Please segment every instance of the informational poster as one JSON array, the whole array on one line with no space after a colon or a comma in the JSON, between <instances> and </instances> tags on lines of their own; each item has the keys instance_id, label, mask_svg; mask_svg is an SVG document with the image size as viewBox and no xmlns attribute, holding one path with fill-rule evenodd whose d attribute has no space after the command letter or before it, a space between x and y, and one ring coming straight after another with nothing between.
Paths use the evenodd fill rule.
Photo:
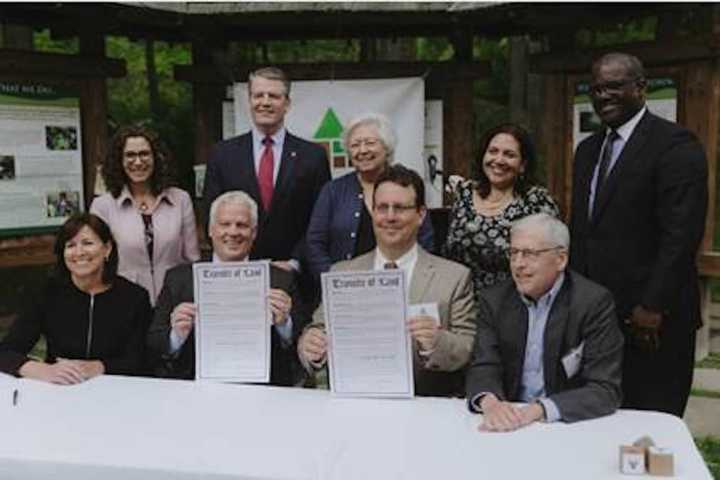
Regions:
<instances>
[{"instance_id":1,"label":"informational poster","mask_svg":"<svg viewBox=\"0 0 720 480\"><path fill-rule=\"evenodd\" d=\"M12 82L2 81L0 85L0 203L4 206L0 211L0 234L15 234L39 227L49 227L61 225L68 216L83 209L84 202L83 193L82 160L79 96L77 91L36 82Z\"/></svg>"},{"instance_id":2,"label":"informational poster","mask_svg":"<svg viewBox=\"0 0 720 480\"><path fill-rule=\"evenodd\" d=\"M286 125L291 133L320 144L327 149L334 178L353 170L349 156L344 148L342 138L345 125L358 115L371 112L385 114L390 120L398 137L393 161L414 169L422 175L424 168L423 156L425 107L425 88L423 78L410 78L355 80L310 81L292 82L291 107L286 119ZM247 83L236 83L234 92L235 110L235 131L239 133L248 131L251 125L248 101Z\"/></svg>"},{"instance_id":3,"label":"informational poster","mask_svg":"<svg viewBox=\"0 0 720 480\"><path fill-rule=\"evenodd\" d=\"M573 114L573 151L580 142L602 128L601 120L594 112L589 94L589 82L578 82L575 86L575 90ZM652 78L647 80L646 99L648 109L654 114L673 122L677 122L677 85L673 78L662 77L664 78Z\"/></svg>"}]
</instances>

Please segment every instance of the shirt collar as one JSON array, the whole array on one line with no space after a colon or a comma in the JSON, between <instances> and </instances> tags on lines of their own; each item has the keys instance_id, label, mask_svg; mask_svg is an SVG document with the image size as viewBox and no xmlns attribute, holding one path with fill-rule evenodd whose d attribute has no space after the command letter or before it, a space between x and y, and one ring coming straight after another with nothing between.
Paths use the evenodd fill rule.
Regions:
<instances>
[{"instance_id":1,"label":"shirt collar","mask_svg":"<svg viewBox=\"0 0 720 480\"><path fill-rule=\"evenodd\" d=\"M116 200L117 205L121 207L128 206L133 204L133 199L128 187L125 185ZM171 196L169 194L167 189L165 189L157 196L158 202L165 201L171 205L175 204L174 203Z\"/></svg>"},{"instance_id":2,"label":"shirt collar","mask_svg":"<svg viewBox=\"0 0 720 480\"><path fill-rule=\"evenodd\" d=\"M213 253L212 258L212 263L229 263L229 262L221 260L214 251ZM246 257L240 260L234 260L231 262L244 262L248 261L248 256L246 256Z\"/></svg>"},{"instance_id":3,"label":"shirt collar","mask_svg":"<svg viewBox=\"0 0 720 480\"><path fill-rule=\"evenodd\" d=\"M393 262L397 264L399 269L406 270L417 260L418 253L417 242L404 254ZM375 269L382 269L385 264L391 261L383 255L379 247L376 247L375 262Z\"/></svg>"},{"instance_id":4,"label":"shirt collar","mask_svg":"<svg viewBox=\"0 0 720 480\"><path fill-rule=\"evenodd\" d=\"M116 200L117 204L120 206L122 206L129 202L132 204L132 197L128 188L127 185L125 185Z\"/></svg>"},{"instance_id":5,"label":"shirt collar","mask_svg":"<svg viewBox=\"0 0 720 480\"><path fill-rule=\"evenodd\" d=\"M274 134L270 135L274 143L273 146L283 146L286 133L286 129L283 125L281 128L277 130ZM252 130L253 141L257 145L262 145L262 141L267 135L261 132L253 125Z\"/></svg>"},{"instance_id":6,"label":"shirt collar","mask_svg":"<svg viewBox=\"0 0 720 480\"><path fill-rule=\"evenodd\" d=\"M518 291L521 300L527 307L546 306L551 305L554 299L561 287L563 283L565 275L562 271L556 280L550 290L540 297L537 301L525 295Z\"/></svg>"},{"instance_id":7,"label":"shirt collar","mask_svg":"<svg viewBox=\"0 0 720 480\"><path fill-rule=\"evenodd\" d=\"M627 142L640 120L647 110L647 106L645 104L637 113L626 122L622 125L616 129L617 134L622 138L623 142ZM606 130L606 135L612 130L608 127Z\"/></svg>"}]
</instances>

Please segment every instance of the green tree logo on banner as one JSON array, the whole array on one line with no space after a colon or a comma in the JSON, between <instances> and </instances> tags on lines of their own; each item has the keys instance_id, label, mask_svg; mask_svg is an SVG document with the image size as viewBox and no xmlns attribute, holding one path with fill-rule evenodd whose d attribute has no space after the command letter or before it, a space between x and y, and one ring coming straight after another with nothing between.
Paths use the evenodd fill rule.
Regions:
<instances>
[{"instance_id":1,"label":"green tree logo on banner","mask_svg":"<svg viewBox=\"0 0 720 480\"><path fill-rule=\"evenodd\" d=\"M328 108L318 128L313 137L315 141L326 149L332 168L344 168L349 166L349 160L342 141L343 126L332 108Z\"/></svg>"}]
</instances>

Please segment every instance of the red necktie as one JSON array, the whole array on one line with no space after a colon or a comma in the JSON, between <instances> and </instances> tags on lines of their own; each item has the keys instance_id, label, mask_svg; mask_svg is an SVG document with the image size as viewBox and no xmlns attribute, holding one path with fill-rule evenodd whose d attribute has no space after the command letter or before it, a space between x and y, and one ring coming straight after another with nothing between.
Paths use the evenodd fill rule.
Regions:
<instances>
[{"instance_id":1,"label":"red necktie","mask_svg":"<svg viewBox=\"0 0 720 480\"><path fill-rule=\"evenodd\" d=\"M266 212L270 210L274 187L273 182L274 158L272 146L273 146L273 140L270 136L266 136L261 142L265 145L260 162L258 176L258 180L263 207Z\"/></svg>"}]
</instances>

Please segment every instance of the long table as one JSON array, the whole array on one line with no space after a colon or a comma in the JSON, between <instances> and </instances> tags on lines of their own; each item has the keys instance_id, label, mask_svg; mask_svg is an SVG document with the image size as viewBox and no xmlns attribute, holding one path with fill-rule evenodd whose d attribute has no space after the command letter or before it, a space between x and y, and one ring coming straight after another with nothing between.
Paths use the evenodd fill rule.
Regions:
<instances>
[{"instance_id":1,"label":"long table","mask_svg":"<svg viewBox=\"0 0 720 480\"><path fill-rule=\"evenodd\" d=\"M62 387L24 379L0 382L0 479L70 479L74 480L203 479L431 480L496 479L582 479L653 478L620 476L618 469L618 448L646 434L675 452L677 478L697 480L712 479L684 423L676 417L655 412L621 411L609 417L572 424L536 424L512 433L487 433L476 431L481 417L469 413L462 400L433 398L385 400L336 398L326 391L259 386L205 383L111 376L102 376L76 386ZM19 393L14 407L11 393L16 387Z\"/></svg>"}]
</instances>

